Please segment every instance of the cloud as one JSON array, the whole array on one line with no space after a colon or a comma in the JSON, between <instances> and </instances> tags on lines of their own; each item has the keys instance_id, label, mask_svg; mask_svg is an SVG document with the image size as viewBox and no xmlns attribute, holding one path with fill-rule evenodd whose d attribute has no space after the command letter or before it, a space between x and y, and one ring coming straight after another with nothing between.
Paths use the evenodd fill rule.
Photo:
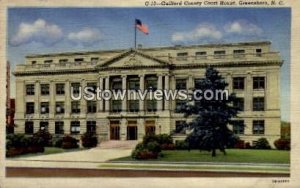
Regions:
<instances>
[{"instance_id":1,"label":"cloud","mask_svg":"<svg viewBox=\"0 0 300 188\"><path fill-rule=\"evenodd\" d=\"M225 25L224 28L225 32L228 33L233 34L250 35L261 35L263 32L263 30L258 26L245 20L238 20L233 22L232 22Z\"/></svg>"},{"instance_id":2,"label":"cloud","mask_svg":"<svg viewBox=\"0 0 300 188\"><path fill-rule=\"evenodd\" d=\"M95 44L97 42L102 39L102 35L99 30L91 28L85 28L77 32L72 32L68 34L67 38L72 42L77 44L81 44L87 46Z\"/></svg>"},{"instance_id":3,"label":"cloud","mask_svg":"<svg viewBox=\"0 0 300 188\"><path fill-rule=\"evenodd\" d=\"M32 23L22 23L19 25L17 33L12 37L10 41L9 41L12 46L18 46L32 42L35 42L44 44L48 45L52 45L61 40L63 36L63 33L60 27L54 24L47 23L46 21L42 19L38 19Z\"/></svg>"},{"instance_id":4,"label":"cloud","mask_svg":"<svg viewBox=\"0 0 300 188\"><path fill-rule=\"evenodd\" d=\"M181 32L177 32L172 35L172 41L175 42L193 41L197 40L206 39L211 39L218 40L222 38L222 34L214 25L210 24L201 24L191 31Z\"/></svg>"}]
</instances>

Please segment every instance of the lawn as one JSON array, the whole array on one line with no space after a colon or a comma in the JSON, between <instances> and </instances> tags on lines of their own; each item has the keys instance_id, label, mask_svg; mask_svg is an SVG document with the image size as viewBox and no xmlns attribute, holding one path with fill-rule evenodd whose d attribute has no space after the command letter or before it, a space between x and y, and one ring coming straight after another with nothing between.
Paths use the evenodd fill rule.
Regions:
<instances>
[{"instance_id":1,"label":"lawn","mask_svg":"<svg viewBox=\"0 0 300 188\"><path fill-rule=\"evenodd\" d=\"M274 150L265 150L243 149L226 149L227 155L223 155L223 153L218 152L216 157L211 157L211 153L203 151L199 153L199 150L191 150L190 152L185 150L173 150L165 151L167 150L162 151L163 157L155 160L151 160L151 162L157 161L158 162L220 162L251 163L280 163L280 164L284 163L288 164L290 161L290 151ZM133 159L129 156L112 160L113 161L139 161ZM145 162L144 160L140 162Z\"/></svg>"},{"instance_id":2,"label":"lawn","mask_svg":"<svg viewBox=\"0 0 300 188\"><path fill-rule=\"evenodd\" d=\"M13 157L8 157L11 158L26 157L38 156L43 155L53 154L67 152L78 151L83 149L77 148L79 149L65 149L54 147L45 147L45 151L42 153L31 153L20 155Z\"/></svg>"}]
</instances>

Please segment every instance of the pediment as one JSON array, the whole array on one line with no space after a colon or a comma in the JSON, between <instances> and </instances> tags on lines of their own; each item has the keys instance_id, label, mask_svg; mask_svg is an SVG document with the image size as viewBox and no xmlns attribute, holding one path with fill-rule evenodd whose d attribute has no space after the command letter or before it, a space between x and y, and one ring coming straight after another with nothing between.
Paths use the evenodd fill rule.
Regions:
<instances>
[{"instance_id":1,"label":"pediment","mask_svg":"<svg viewBox=\"0 0 300 188\"><path fill-rule=\"evenodd\" d=\"M102 64L97 66L97 68L117 68L136 67L140 67L159 66L167 66L170 64L169 63L163 60L156 58L144 53L134 50L130 50L108 60Z\"/></svg>"}]
</instances>

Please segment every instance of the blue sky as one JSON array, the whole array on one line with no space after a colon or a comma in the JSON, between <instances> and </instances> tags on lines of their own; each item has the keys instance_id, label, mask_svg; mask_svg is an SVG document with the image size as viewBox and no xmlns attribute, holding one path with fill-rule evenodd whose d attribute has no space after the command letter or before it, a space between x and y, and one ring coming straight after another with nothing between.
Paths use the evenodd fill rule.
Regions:
<instances>
[{"instance_id":1,"label":"blue sky","mask_svg":"<svg viewBox=\"0 0 300 188\"><path fill-rule=\"evenodd\" d=\"M196 44L230 42L237 42L259 40L268 40L272 42L272 49L276 51L280 51L282 58L285 62L281 69L281 101L282 119L289 120L290 105L290 35L291 13L290 8L182 8L178 9L172 8L84 8L10 8L8 12L8 26L7 55L13 70L16 64L20 64L24 63L24 58L27 54L59 52L131 48L134 43L134 19L138 18L149 26L150 34L146 36L142 33L138 32L137 41L145 47L164 46L168 46L178 44ZM12 84L12 96L15 96L14 84Z\"/></svg>"}]
</instances>

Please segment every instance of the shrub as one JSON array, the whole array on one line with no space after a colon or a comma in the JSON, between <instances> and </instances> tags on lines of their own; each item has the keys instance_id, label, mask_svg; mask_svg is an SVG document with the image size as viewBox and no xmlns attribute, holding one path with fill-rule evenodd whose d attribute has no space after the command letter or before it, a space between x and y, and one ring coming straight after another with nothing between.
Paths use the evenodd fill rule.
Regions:
<instances>
[{"instance_id":1,"label":"shrub","mask_svg":"<svg viewBox=\"0 0 300 188\"><path fill-rule=\"evenodd\" d=\"M81 136L82 146L86 148L89 148L96 147L98 143L98 139L96 135L93 133L86 132L86 133Z\"/></svg>"},{"instance_id":2,"label":"shrub","mask_svg":"<svg viewBox=\"0 0 300 188\"><path fill-rule=\"evenodd\" d=\"M173 144L173 140L171 136L172 135L164 134L159 134L161 135L157 135L157 141L160 145L167 144Z\"/></svg>"},{"instance_id":3,"label":"shrub","mask_svg":"<svg viewBox=\"0 0 300 188\"><path fill-rule=\"evenodd\" d=\"M271 149L271 148L267 139L265 138L259 138L256 143L254 147L256 149Z\"/></svg>"},{"instance_id":4,"label":"shrub","mask_svg":"<svg viewBox=\"0 0 300 188\"><path fill-rule=\"evenodd\" d=\"M247 143L246 141L245 145L245 149L252 149L253 148L248 141Z\"/></svg>"},{"instance_id":5,"label":"shrub","mask_svg":"<svg viewBox=\"0 0 300 188\"><path fill-rule=\"evenodd\" d=\"M276 148L276 149L281 150L290 150L290 141L289 139L285 139L281 138L277 140L274 142L274 144Z\"/></svg>"},{"instance_id":6,"label":"shrub","mask_svg":"<svg viewBox=\"0 0 300 188\"><path fill-rule=\"evenodd\" d=\"M161 147L162 150L175 150L176 149L175 144L171 143L172 144L162 144Z\"/></svg>"},{"instance_id":7,"label":"shrub","mask_svg":"<svg viewBox=\"0 0 300 188\"><path fill-rule=\"evenodd\" d=\"M42 146L52 146L52 135L46 130L40 130L34 134L33 137L34 144Z\"/></svg>"},{"instance_id":8,"label":"shrub","mask_svg":"<svg viewBox=\"0 0 300 188\"><path fill-rule=\"evenodd\" d=\"M158 157L158 153L155 153L150 151L146 149L141 149L143 150L134 150L132 154L132 157L139 160L155 159L159 158Z\"/></svg>"},{"instance_id":9,"label":"shrub","mask_svg":"<svg viewBox=\"0 0 300 188\"><path fill-rule=\"evenodd\" d=\"M77 148L79 147L78 142L80 141L68 135L67 135L63 137L62 144L62 148L65 149L72 149Z\"/></svg>"},{"instance_id":10,"label":"shrub","mask_svg":"<svg viewBox=\"0 0 300 188\"><path fill-rule=\"evenodd\" d=\"M154 141L155 142L151 142L147 143L145 148L149 150L150 152L157 153L161 152L161 148L160 144Z\"/></svg>"},{"instance_id":11,"label":"shrub","mask_svg":"<svg viewBox=\"0 0 300 188\"><path fill-rule=\"evenodd\" d=\"M234 148L241 149L245 149L245 142L243 140L239 140L235 143Z\"/></svg>"},{"instance_id":12,"label":"shrub","mask_svg":"<svg viewBox=\"0 0 300 188\"><path fill-rule=\"evenodd\" d=\"M189 146L187 142L183 140L178 140L177 142L176 140L175 146L176 150L185 150L189 149Z\"/></svg>"},{"instance_id":13,"label":"shrub","mask_svg":"<svg viewBox=\"0 0 300 188\"><path fill-rule=\"evenodd\" d=\"M62 147L63 139L62 137L55 137L57 138L53 138L52 141L52 145L55 147L61 148Z\"/></svg>"},{"instance_id":14,"label":"shrub","mask_svg":"<svg viewBox=\"0 0 300 188\"><path fill-rule=\"evenodd\" d=\"M15 135L7 135L6 140L6 156L8 157L12 157L18 155L29 153L45 152L44 151L44 147L36 144L34 141L35 140L31 137L26 136L23 134L17 134Z\"/></svg>"}]
</instances>

